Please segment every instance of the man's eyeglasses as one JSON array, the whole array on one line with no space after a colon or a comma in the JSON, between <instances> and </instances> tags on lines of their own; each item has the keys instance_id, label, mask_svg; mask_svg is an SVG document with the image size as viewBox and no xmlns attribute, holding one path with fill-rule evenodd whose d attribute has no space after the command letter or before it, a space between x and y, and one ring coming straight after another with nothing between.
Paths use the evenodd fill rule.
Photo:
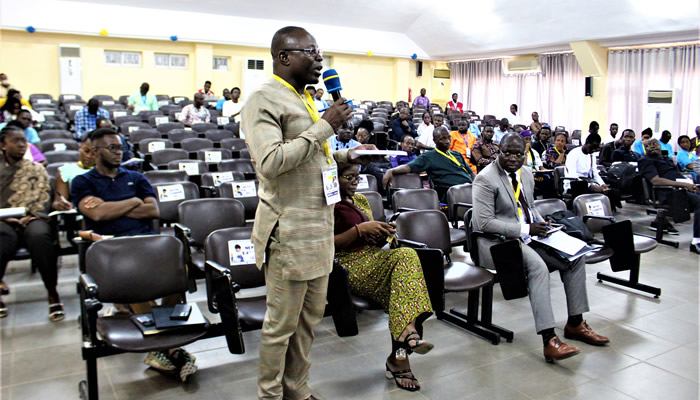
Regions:
<instances>
[{"instance_id":1,"label":"man's eyeglasses","mask_svg":"<svg viewBox=\"0 0 700 400\"><path fill-rule=\"evenodd\" d=\"M94 146L94 149L106 149L110 152L113 153L124 152L126 148L122 145L110 145L108 146Z\"/></svg>"},{"instance_id":2,"label":"man's eyeglasses","mask_svg":"<svg viewBox=\"0 0 700 400\"><path fill-rule=\"evenodd\" d=\"M305 49L301 48L290 48L288 49L284 49L281 51L297 51L306 53L306 54L311 56L314 58L318 56L322 56L323 53L322 50L314 48Z\"/></svg>"},{"instance_id":3,"label":"man's eyeglasses","mask_svg":"<svg viewBox=\"0 0 700 400\"><path fill-rule=\"evenodd\" d=\"M501 154L506 158L520 158L525 156L525 154L520 152L515 153L507 152L502 152Z\"/></svg>"},{"instance_id":4,"label":"man's eyeglasses","mask_svg":"<svg viewBox=\"0 0 700 400\"><path fill-rule=\"evenodd\" d=\"M360 176L358 175L341 175L341 177L342 177L348 181L353 182L359 182L360 178Z\"/></svg>"}]
</instances>

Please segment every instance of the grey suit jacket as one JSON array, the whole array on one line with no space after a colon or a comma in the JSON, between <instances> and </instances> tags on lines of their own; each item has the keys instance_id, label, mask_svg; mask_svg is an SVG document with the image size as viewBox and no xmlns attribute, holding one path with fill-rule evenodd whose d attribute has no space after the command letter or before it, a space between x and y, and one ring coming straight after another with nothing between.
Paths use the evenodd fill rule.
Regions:
<instances>
[{"instance_id":1,"label":"grey suit jacket","mask_svg":"<svg viewBox=\"0 0 700 400\"><path fill-rule=\"evenodd\" d=\"M500 234L509 239L520 238L521 230L516 201L510 179L496 160L485 168L477 176L473 185L474 211L473 218L473 225L475 229L483 232ZM543 221L542 217L534 208L534 181L532 170L527 167L521 167L521 179L522 191L533 215L538 221ZM490 247L499 242L480 237L478 241L479 265L490 269L494 267L490 251Z\"/></svg>"}]
</instances>

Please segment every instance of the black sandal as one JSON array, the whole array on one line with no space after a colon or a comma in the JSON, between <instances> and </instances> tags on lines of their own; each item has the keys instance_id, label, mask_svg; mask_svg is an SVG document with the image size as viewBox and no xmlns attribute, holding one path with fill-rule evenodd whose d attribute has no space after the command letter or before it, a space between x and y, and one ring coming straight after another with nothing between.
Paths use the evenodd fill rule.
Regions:
<instances>
[{"instance_id":1,"label":"black sandal","mask_svg":"<svg viewBox=\"0 0 700 400\"><path fill-rule=\"evenodd\" d=\"M412 375L404 375L408 373L411 373L411 369L408 369L394 372L389 368L388 363L385 364L386 370L386 376L388 380L393 378L397 386L401 389L406 390L412 392L419 391L421 386L413 387L413 388L400 385L398 379L409 379L413 381L418 382L418 380Z\"/></svg>"},{"instance_id":2,"label":"black sandal","mask_svg":"<svg viewBox=\"0 0 700 400\"><path fill-rule=\"evenodd\" d=\"M418 354L426 354L434 348L433 344L423 340L418 334L419 333L415 332L409 332L402 342L401 342L403 346L408 352L410 354L414 352ZM409 341L414 341L419 344L413 346L409 345Z\"/></svg>"},{"instance_id":3,"label":"black sandal","mask_svg":"<svg viewBox=\"0 0 700 400\"><path fill-rule=\"evenodd\" d=\"M7 285L4 281L0 281L0 295L9 295L10 291L9 287Z\"/></svg>"}]
</instances>

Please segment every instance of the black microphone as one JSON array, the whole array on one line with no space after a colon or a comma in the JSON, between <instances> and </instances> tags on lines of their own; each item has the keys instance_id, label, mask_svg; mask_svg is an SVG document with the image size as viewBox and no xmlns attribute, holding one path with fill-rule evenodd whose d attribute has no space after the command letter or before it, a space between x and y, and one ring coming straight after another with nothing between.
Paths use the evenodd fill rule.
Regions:
<instances>
[{"instance_id":1,"label":"black microphone","mask_svg":"<svg viewBox=\"0 0 700 400\"><path fill-rule=\"evenodd\" d=\"M326 87L327 92L331 94L333 101L335 102L341 97L340 90L342 90L337 72L333 69L328 69L323 74L323 80Z\"/></svg>"}]
</instances>

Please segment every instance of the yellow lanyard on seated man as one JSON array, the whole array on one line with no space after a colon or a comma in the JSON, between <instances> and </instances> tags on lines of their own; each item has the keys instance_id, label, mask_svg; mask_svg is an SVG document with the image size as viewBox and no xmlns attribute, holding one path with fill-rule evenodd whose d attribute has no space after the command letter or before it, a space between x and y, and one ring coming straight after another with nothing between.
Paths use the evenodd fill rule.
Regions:
<instances>
[{"instance_id":1,"label":"yellow lanyard on seated man","mask_svg":"<svg viewBox=\"0 0 700 400\"><path fill-rule=\"evenodd\" d=\"M453 162L458 166L462 168L465 172L466 171L465 167L457 160L455 156L448 152L446 153L436 148L434 149L440 154L451 160Z\"/></svg>"},{"instance_id":2,"label":"yellow lanyard on seated man","mask_svg":"<svg viewBox=\"0 0 700 400\"><path fill-rule=\"evenodd\" d=\"M273 77L293 92L299 97L306 108L312 119L314 123L320 120L321 118L315 106L310 94L307 90L304 90L305 98L301 95L287 82L282 78L274 74ZM323 144L324 152L326 156L328 164L331 164L330 153L328 142L324 140Z\"/></svg>"},{"instance_id":3,"label":"yellow lanyard on seated man","mask_svg":"<svg viewBox=\"0 0 700 400\"><path fill-rule=\"evenodd\" d=\"M520 220L523 221L523 211L519 198L521 191L521 171L520 169L516 172L517 180L517 187L513 189L514 194L516 203L518 208L518 215Z\"/></svg>"}]
</instances>

